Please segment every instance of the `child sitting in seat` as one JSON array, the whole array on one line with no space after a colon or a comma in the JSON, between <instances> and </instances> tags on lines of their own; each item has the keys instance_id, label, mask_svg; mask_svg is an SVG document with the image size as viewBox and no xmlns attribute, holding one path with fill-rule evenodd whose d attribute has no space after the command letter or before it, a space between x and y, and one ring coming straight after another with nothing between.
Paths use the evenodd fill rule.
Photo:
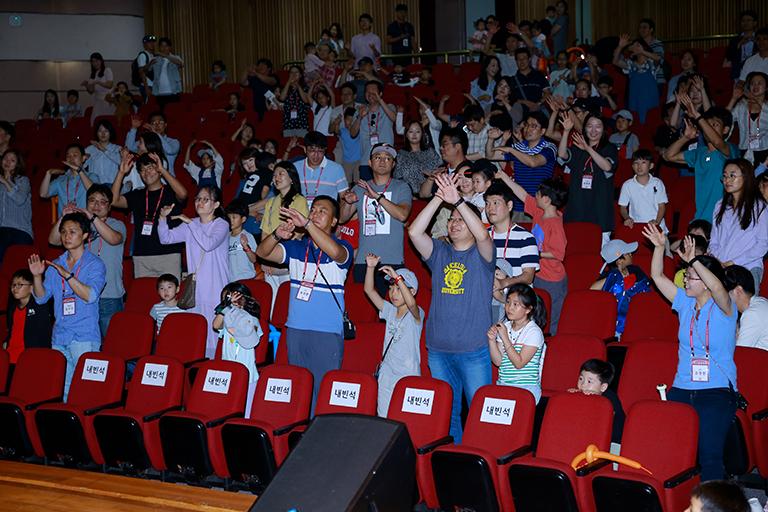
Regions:
<instances>
[{"instance_id":1,"label":"child sitting in seat","mask_svg":"<svg viewBox=\"0 0 768 512\"><path fill-rule=\"evenodd\" d=\"M650 174L654 167L652 152L646 149L638 149L631 158L634 176L623 183L618 202L624 225L631 228L637 223L650 223L657 224L664 233L668 232L664 218L668 199L664 183L658 178Z\"/></svg>"},{"instance_id":2,"label":"child sitting in seat","mask_svg":"<svg viewBox=\"0 0 768 512\"><path fill-rule=\"evenodd\" d=\"M162 324L166 316L172 313L183 313L184 311L178 305L179 281L173 274L164 274L157 278L157 290L158 294L162 300L151 307L150 316L156 321L157 331L159 335Z\"/></svg>"},{"instance_id":3,"label":"child sitting in seat","mask_svg":"<svg viewBox=\"0 0 768 512\"><path fill-rule=\"evenodd\" d=\"M620 401L616 393L608 388L614 378L615 372L614 367L611 363L597 359L589 359L581 365L577 386L576 388L571 388L567 391L573 393L580 392L589 395L601 395L608 399L612 404L614 411L614 415L611 442L612 440L611 453L618 454L618 446L621 441L625 417L625 414Z\"/></svg>"},{"instance_id":4,"label":"child sitting in seat","mask_svg":"<svg viewBox=\"0 0 768 512\"><path fill-rule=\"evenodd\" d=\"M626 159L632 159L634 152L638 149L640 145L638 137L629 130L633 122L633 114L627 110L623 109L611 116L615 122L615 132L609 138L609 142L615 145L619 156ZM652 158L647 159L652 161Z\"/></svg>"},{"instance_id":5,"label":"child sitting in seat","mask_svg":"<svg viewBox=\"0 0 768 512\"><path fill-rule=\"evenodd\" d=\"M602 269L600 277L590 288L594 290L608 291L614 295L617 301L618 312L616 330L616 335L620 337L624 329L626 317L631 299L639 293L650 291L650 280L639 267L632 265L633 254L638 248L638 242L627 243L616 239L605 244L601 250L601 255L605 262ZM602 271L607 267L608 271Z\"/></svg>"}]
</instances>

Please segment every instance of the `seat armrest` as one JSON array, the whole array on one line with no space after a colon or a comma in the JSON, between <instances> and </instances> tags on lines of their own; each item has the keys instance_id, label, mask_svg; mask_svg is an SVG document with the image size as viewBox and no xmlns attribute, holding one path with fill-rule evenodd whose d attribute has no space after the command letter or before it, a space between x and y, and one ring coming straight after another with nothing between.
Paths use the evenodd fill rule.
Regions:
<instances>
[{"instance_id":1,"label":"seat armrest","mask_svg":"<svg viewBox=\"0 0 768 512\"><path fill-rule=\"evenodd\" d=\"M763 410L756 412L752 414L752 420L757 421L762 421L768 419L768 409L763 409Z\"/></svg>"},{"instance_id":2,"label":"seat armrest","mask_svg":"<svg viewBox=\"0 0 768 512\"><path fill-rule=\"evenodd\" d=\"M212 428L222 424L229 419L243 417L245 412L240 411L209 421L204 425L208 428Z\"/></svg>"},{"instance_id":3,"label":"seat armrest","mask_svg":"<svg viewBox=\"0 0 768 512\"><path fill-rule=\"evenodd\" d=\"M176 405L178 406L173 406L162 410L151 413L143 417L142 419L144 422L148 422L156 420L160 418L165 413L178 410L182 410L182 405Z\"/></svg>"},{"instance_id":4,"label":"seat armrest","mask_svg":"<svg viewBox=\"0 0 768 512\"><path fill-rule=\"evenodd\" d=\"M184 365L185 368L189 368L196 364L207 361L208 360L207 356L202 358L193 360L185 362Z\"/></svg>"},{"instance_id":5,"label":"seat armrest","mask_svg":"<svg viewBox=\"0 0 768 512\"><path fill-rule=\"evenodd\" d=\"M37 402L28 404L23 408L26 410L33 410L37 408L42 405L50 403L58 403L62 401L63 397L59 396L60 397L56 397Z\"/></svg>"},{"instance_id":6,"label":"seat armrest","mask_svg":"<svg viewBox=\"0 0 768 512\"><path fill-rule=\"evenodd\" d=\"M453 442L453 437L449 435L442 438L436 440L432 442L417 448L417 454L421 455L426 454L432 451L438 447L442 445L449 444Z\"/></svg>"},{"instance_id":7,"label":"seat armrest","mask_svg":"<svg viewBox=\"0 0 768 512\"><path fill-rule=\"evenodd\" d=\"M292 431L297 427L307 425L310 421L309 419L305 419L300 421L280 427L274 430L273 433L274 436L278 436L290 433Z\"/></svg>"},{"instance_id":8,"label":"seat armrest","mask_svg":"<svg viewBox=\"0 0 768 512\"><path fill-rule=\"evenodd\" d=\"M581 467L576 470L576 476L582 477L590 474L610 464L613 461L602 459L600 459Z\"/></svg>"},{"instance_id":9,"label":"seat armrest","mask_svg":"<svg viewBox=\"0 0 768 512\"><path fill-rule=\"evenodd\" d=\"M116 408L124 405L123 400L111 403L102 405L83 411L84 416L90 416L95 414L103 410Z\"/></svg>"},{"instance_id":10,"label":"seat armrest","mask_svg":"<svg viewBox=\"0 0 768 512\"><path fill-rule=\"evenodd\" d=\"M515 458L519 457L528 453L532 451L532 447L529 445L525 445L513 451L500 456L497 460L497 465L503 465L508 463Z\"/></svg>"},{"instance_id":11,"label":"seat armrest","mask_svg":"<svg viewBox=\"0 0 768 512\"><path fill-rule=\"evenodd\" d=\"M692 467L666 480L663 485L665 489L671 489L681 484L699 474L700 470L698 467Z\"/></svg>"}]
</instances>

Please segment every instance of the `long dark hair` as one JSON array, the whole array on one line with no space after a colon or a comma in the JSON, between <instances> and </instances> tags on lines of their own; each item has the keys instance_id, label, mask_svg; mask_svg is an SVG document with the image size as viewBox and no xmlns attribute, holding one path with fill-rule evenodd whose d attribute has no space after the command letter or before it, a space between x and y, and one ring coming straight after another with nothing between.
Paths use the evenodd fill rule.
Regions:
<instances>
[{"instance_id":1,"label":"long dark hair","mask_svg":"<svg viewBox=\"0 0 768 512\"><path fill-rule=\"evenodd\" d=\"M15 184L16 177L24 174L25 169L25 165L24 160L22 154L18 151L14 149L7 149L0 157L0 161L5 158L6 155L11 154L16 155L17 162L12 174L11 179ZM2 171L0 168L0 174Z\"/></svg>"},{"instance_id":2,"label":"long dark hair","mask_svg":"<svg viewBox=\"0 0 768 512\"><path fill-rule=\"evenodd\" d=\"M519 301L527 308L531 308L528 314L528 319L533 321L538 326L543 329L546 324L547 313L546 308L542 300L529 285L519 283L509 286L506 297L508 298L513 294L517 294Z\"/></svg>"},{"instance_id":3,"label":"long dark hair","mask_svg":"<svg viewBox=\"0 0 768 512\"><path fill-rule=\"evenodd\" d=\"M603 127L603 132L599 141L598 140L597 149L599 150L606 146L609 137L606 122L601 116L592 114L588 114L584 120L583 124L582 135L584 136L584 140L589 144L589 140L586 132L586 128L589 121L594 118L600 121Z\"/></svg>"},{"instance_id":4,"label":"long dark hair","mask_svg":"<svg viewBox=\"0 0 768 512\"><path fill-rule=\"evenodd\" d=\"M45 90L43 104L40 111L44 114L49 114L50 117L53 118L59 117L60 113L60 106L58 94L52 89ZM53 95L54 99L54 103L52 107L48 105L47 98L48 94Z\"/></svg>"},{"instance_id":5,"label":"long dark hair","mask_svg":"<svg viewBox=\"0 0 768 512\"><path fill-rule=\"evenodd\" d=\"M224 287L221 292L221 301L223 302L228 299L228 296L236 292L241 294L245 299L245 303L242 309L255 318L260 319L260 311L261 307L258 301L253 298L251 291L247 286L239 282L231 282Z\"/></svg>"},{"instance_id":6,"label":"long dark hair","mask_svg":"<svg viewBox=\"0 0 768 512\"><path fill-rule=\"evenodd\" d=\"M413 124L417 124L422 131L422 135L420 141L420 150L423 151L428 149L430 145L430 141L427 134L428 130L423 127L419 121L415 120L412 120L406 124L405 135L406 141L403 147L404 151L410 152L411 150L410 142L408 142L407 137L407 133L410 129Z\"/></svg>"},{"instance_id":7,"label":"long dark hair","mask_svg":"<svg viewBox=\"0 0 768 512\"><path fill-rule=\"evenodd\" d=\"M294 68L298 70L300 77L297 86L303 89L307 87L305 79L304 72L302 68L296 65L293 65L289 67L289 72L294 69Z\"/></svg>"},{"instance_id":8,"label":"long dark hair","mask_svg":"<svg viewBox=\"0 0 768 512\"><path fill-rule=\"evenodd\" d=\"M109 142L114 142L116 138L116 133L115 129L112 124L112 123L105 119L101 119L95 124L93 132L95 140L99 140L97 136L99 128L103 126L104 128L108 130L109 134ZM145 147L146 145L146 139L145 141ZM161 151L162 149L162 143L161 145Z\"/></svg>"},{"instance_id":9,"label":"long dark hair","mask_svg":"<svg viewBox=\"0 0 768 512\"><path fill-rule=\"evenodd\" d=\"M731 165L737 166L742 174L743 184L739 200L737 201L732 194L728 192L724 189L723 196L719 209L715 217L715 222L718 226L722 221L722 218L728 207L732 208L738 217L741 229L744 230L748 229L753 222L757 222L759 216L765 212L766 204L760 191L758 181L754 174L754 169L752 164L747 160L742 158L727 160L724 169Z\"/></svg>"},{"instance_id":10,"label":"long dark hair","mask_svg":"<svg viewBox=\"0 0 768 512\"><path fill-rule=\"evenodd\" d=\"M222 194L221 189L214 185L204 185L199 187L197 192L198 196L201 191L207 191L210 196L212 201L218 202L221 204L214 211L214 217L222 218L229 226L229 219L224 209L221 205L222 198Z\"/></svg>"},{"instance_id":11,"label":"long dark hair","mask_svg":"<svg viewBox=\"0 0 768 512\"><path fill-rule=\"evenodd\" d=\"M338 22L334 22L328 27L329 33L331 28L335 26L337 30L336 40L343 40L343 33L340 25Z\"/></svg>"},{"instance_id":12,"label":"long dark hair","mask_svg":"<svg viewBox=\"0 0 768 512\"><path fill-rule=\"evenodd\" d=\"M106 67L103 57L99 52L95 52L90 55L90 60L96 59L100 61L100 64L98 70L98 77L101 78L104 76L104 71ZM93 68L93 63L91 63L91 71L90 78L92 79L96 78L97 74L97 70Z\"/></svg>"},{"instance_id":13,"label":"long dark hair","mask_svg":"<svg viewBox=\"0 0 768 512\"><path fill-rule=\"evenodd\" d=\"M289 161L282 161L275 164L275 169L280 168L286 171L291 181L291 185L289 191L281 200L281 206L288 208L296 196L301 195L301 184L299 176L294 164Z\"/></svg>"},{"instance_id":14,"label":"long dark hair","mask_svg":"<svg viewBox=\"0 0 768 512\"><path fill-rule=\"evenodd\" d=\"M497 72L493 79L496 83L500 80L501 76L501 67L499 59L495 56L488 56L483 60L481 69L480 74L478 78L478 86L484 90L488 88L489 82L487 74L487 69L491 61L495 60L497 64L498 68Z\"/></svg>"},{"instance_id":15,"label":"long dark hair","mask_svg":"<svg viewBox=\"0 0 768 512\"><path fill-rule=\"evenodd\" d=\"M161 159L161 160L167 164L168 160L164 151L160 137L156 133L148 131L144 131L138 136L143 140L147 153L156 153Z\"/></svg>"}]
</instances>

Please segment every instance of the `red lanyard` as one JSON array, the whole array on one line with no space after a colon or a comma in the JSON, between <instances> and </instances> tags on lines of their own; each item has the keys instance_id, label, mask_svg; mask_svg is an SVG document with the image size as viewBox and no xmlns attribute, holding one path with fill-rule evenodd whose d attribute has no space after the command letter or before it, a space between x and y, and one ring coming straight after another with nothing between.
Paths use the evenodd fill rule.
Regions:
<instances>
[{"instance_id":1,"label":"red lanyard","mask_svg":"<svg viewBox=\"0 0 768 512\"><path fill-rule=\"evenodd\" d=\"M314 199L317 195L321 178L325 168L321 166L320 169L319 175L318 175L315 187L315 195L310 195L309 193L306 174L306 170L307 166L306 165L307 159L305 159L303 166L303 174L304 188L308 198Z\"/></svg>"},{"instance_id":2,"label":"red lanyard","mask_svg":"<svg viewBox=\"0 0 768 512\"><path fill-rule=\"evenodd\" d=\"M506 237L502 258L506 259L506 253L509 240L510 234L512 227L509 227L507 231ZM493 226L491 229L492 240L495 245L495 229Z\"/></svg>"},{"instance_id":3,"label":"red lanyard","mask_svg":"<svg viewBox=\"0 0 768 512\"><path fill-rule=\"evenodd\" d=\"M305 278L307 270L308 264L308 259L310 247L313 242L310 240L308 240L305 256L303 272L301 281L305 283ZM314 284L316 280L318 273L320 262L323 255L323 251L321 250L318 257L315 261L316 265L315 273L313 277L312 283Z\"/></svg>"},{"instance_id":4,"label":"red lanyard","mask_svg":"<svg viewBox=\"0 0 768 512\"><path fill-rule=\"evenodd\" d=\"M62 278L61 277L62 289L62 301L65 296L66 279ZM77 279L82 268L82 265L80 265L74 274L75 279ZM75 264L76 267L82 258L82 255L81 258ZM72 288L72 292L74 293L74 291ZM66 261L65 259L65 263L66 265Z\"/></svg>"},{"instance_id":5,"label":"red lanyard","mask_svg":"<svg viewBox=\"0 0 768 512\"><path fill-rule=\"evenodd\" d=\"M78 201L77 200L77 195L79 188L80 183L80 179L76 176L75 177L76 181L74 202ZM70 203L69 190L69 183L70 181L68 177L66 180L66 195L67 203Z\"/></svg>"},{"instance_id":6,"label":"red lanyard","mask_svg":"<svg viewBox=\"0 0 768 512\"><path fill-rule=\"evenodd\" d=\"M160 193L157 204L154 211L151 221L153 224L159 212L164 191L164 186L161 186ZM149 191L147 188L145 196L145 216L144 221L146 221L149 216Z\"/></svg>"},{"instance_id":7,"label":"red lanyard","mask_svg":"<svg viewBox=\"0 0 768 512\"><path fill-rule=\"evenodd\" d=\"M593 160L591 156L588 156L584 164L584 169L583 174L588 174L593 176L594 172ZM587 167L589 167L589 172L587 172Z\"/></svg>"},{"instance_id":8,"label":"red lanyard","mask_svg":"<svg viewBox=\"0 0 768 512\"><path fill-rule=\"evenodd\" d=\"M715 305L714 302L711 306L707 315L707 320L705 326L705 355L708 360L709 356L709 328L711 313ZM691 353L691 357L694 358L694 349L693 338L694 328L696 320L696 316L695 311L691 318L691 321L689 331L689 338Z\"/></svg>"},{"instance_id":9,"label":"red lanyard","mask_svg":"<svg viewBox=\"0 0 768 512\"><path fill-rule=\"evenodd\" d=\"M103 240L103 239L100 235L99 237L99 244L97 252L97 256L101 257L100 256L102 250ZM89 243L88 249L92 252L91 250L92 244L92 239Z\"/></svg>"}]
</instances>

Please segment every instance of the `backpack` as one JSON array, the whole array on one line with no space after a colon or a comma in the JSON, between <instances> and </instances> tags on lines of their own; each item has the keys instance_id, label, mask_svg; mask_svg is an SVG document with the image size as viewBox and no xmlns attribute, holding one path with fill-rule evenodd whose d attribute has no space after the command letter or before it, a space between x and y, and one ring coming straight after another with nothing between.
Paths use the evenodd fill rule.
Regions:
<instances>
[{"instance_id":1,"label":"backpack","mask_svg":"<svg viewBox=\"0 0 768 512\"><path fill-rule=\"evenodd\" d=\"M131 82L133 86L139 87L143 85L143 82L140 75L139 70L138 58L143 54L146 56L148 62L151 60L148 53L145 51L141 51L137 56L131 63ZM147 79L152 80L154 79L154 73L151 69L144 72Z\"/></svg>"}]
</instances>

